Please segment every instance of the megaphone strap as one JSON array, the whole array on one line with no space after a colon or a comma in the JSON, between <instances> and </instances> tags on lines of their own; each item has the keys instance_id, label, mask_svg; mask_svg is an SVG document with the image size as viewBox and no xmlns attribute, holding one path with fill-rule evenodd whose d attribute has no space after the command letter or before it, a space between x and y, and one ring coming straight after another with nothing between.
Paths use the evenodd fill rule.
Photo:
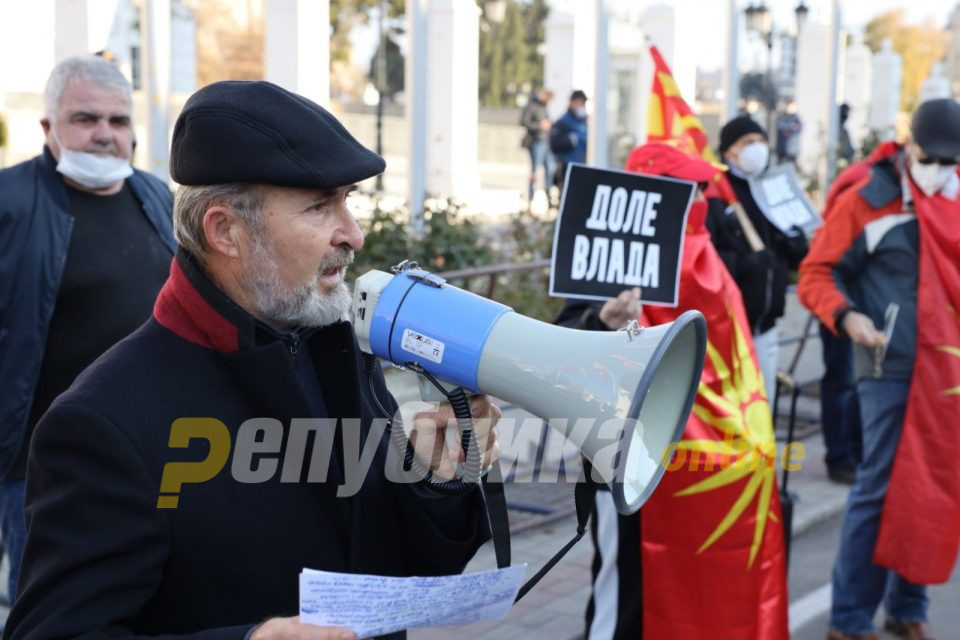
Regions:
<instances>
[{"instance_id":1,"label":"megaphone strap","mask_svg":"<svg viewBox=\"0 0 960 640\"><path fill-rule=\"evenodd\" d=\"M598 487L591 477L591 466L587 458L582 458L583 470L583 476L582 481L578 481L575 486L575 501L578 524L576 535L545 563L543 567L520 588L515 600L516 603L527 594L563 557L585 535L594 503Z\"/></svg>"}]
</instances>

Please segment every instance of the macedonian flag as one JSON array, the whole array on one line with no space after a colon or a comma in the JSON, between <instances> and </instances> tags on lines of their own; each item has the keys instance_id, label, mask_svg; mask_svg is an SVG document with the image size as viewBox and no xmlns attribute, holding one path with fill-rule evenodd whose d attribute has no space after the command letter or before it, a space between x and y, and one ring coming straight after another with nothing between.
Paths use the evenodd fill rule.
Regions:
<instances>
[{"instance_id":1,"label":"macedonian flag","mask_svg":"<svg viewBox=\"0 0 960 640\"><path fill-rule=\"evenodd\" d=\"M715 250L704 223L705 211L701 204L689 214L681 266L679 304L675 308L646 306L642 317L648 326L669 322L688 309L699 309L706 317L708 329L707 356L696 400L682 439L669 459L668 470L656 492L641 510L641 556L643 583L643 633L645 640L736 638L746 640L788 639L786 563L779 494L776 481L776 447L772 419L740 292ZM681 131L703 131L689 109ZM655 49L650 50L666 75L658 79L662 91L669 73ZM676 132L679 128L665 121L659 130ZM668 104L684 104L678 94Z\"/></svg>"},{"instance_id":2,"label":"macedonian flag","mask_svg":"<svg viewBox=\"0 0 960 640\"><path fill-rule=\"evenodd\" d=\"M957 415L960 411L960 201L946 199L940 194L930 197L911 186L920 235L920 249L917 300L918 315L915 362L902 431L887 493L874 558L876 563L891 568L909 581L924 584L942 583L949 580L960 552L960 468L956 458L960 443Z\"/></svg>"},{"instance_id":3,"label":"macedonian flag","mask_svg":"<svg viewBox=\"0 0 960 640\"><path fill-rule=\"evenodd\" d=\"M706 317L708 329L707 356L695 404L684 433L658 489L640 511L645 640L673 639L696 640L720 637L767 640L788 639L786 565L779 496L776 484L776 447L771 416L739 290L714 249L702 221L690 220L683 250L678 308L645 306L645 324L654 325L672 321L685 309L699 309Z\"/></svg>"},{"instance_id":4,"label":"macedonian flag","mask_svg":"<svg viewBox=\"0 0 960 640\"><path fill-rule=\"evenodd\" d=\"M683 99L669 67L655 46L651 45L650 51L654 64L654 76L648 111L648 119L647 142L662 142L678 148L692 155L701 157L709 162L716 162L717 158L710 146L705 130L697 117Z\"/></svg>"}]
</instances>

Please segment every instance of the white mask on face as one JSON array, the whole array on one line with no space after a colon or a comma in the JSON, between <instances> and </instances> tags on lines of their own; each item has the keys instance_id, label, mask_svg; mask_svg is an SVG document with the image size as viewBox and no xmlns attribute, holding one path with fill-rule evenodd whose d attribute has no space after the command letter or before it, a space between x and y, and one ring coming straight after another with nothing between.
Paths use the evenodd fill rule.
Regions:
<instances>
[{"instance_id":1,"label":"white mask on face","mask_svg":"<svg viewBox=\"0 0 960 640\"><path fill-rule=\"evenodd\" d=\"M769 149L766 143L761 141L757 141L749 144L742 148L737 158L736 163L740 170L747 175L754 177L760 175L766 168L769 156Z\"/></svg>"},{"instance_id":2,"label":"white mask on face","mask_svg":"<svg viewBox=\"0 0 960 640\"><path fill-rule=\"evenodd\" d=\"M585 107L578 107L574 109L574 113L578 118L582 119L586 117L587 116L587 112Z\"/></svg>"},{"instance_id":3,"label":"white mask on face","mask_svg":"<svg viewBox=\"0 0 960 640\"><path fill-rule=\"evenodd\" d=\"M942 166L936 163L930 164L922 164L918 162L912 162L910 165L910 173L917 186L928 196L932 196L940 191L950 182L951 178L956 172L957 166Z\"/></svg>"},{"instance_id":4,"label":"white mask on face","mask_svg":"<svg viewBox=\"0 0 960 640\"><path fill-rule=\"evenodd\" d=\"M110 155L100 155L68 149L60 141L56 140L59 147L60 158L57 167L57 171L79 184L90 189L102 189L113 185L127 178L134 172L129 160Z\"/></svg>"}]
</instances>

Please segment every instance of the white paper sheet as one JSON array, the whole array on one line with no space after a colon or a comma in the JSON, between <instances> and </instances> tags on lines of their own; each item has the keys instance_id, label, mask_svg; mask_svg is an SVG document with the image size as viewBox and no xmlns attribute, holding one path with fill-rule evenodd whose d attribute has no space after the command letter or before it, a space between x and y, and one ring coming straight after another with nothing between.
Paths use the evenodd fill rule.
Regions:
<instances>
[{"instance_id":1,"label":"white paper sheet","mask_svg":"<svg viewBox=\"0 0 960 640\"><path fill-rule=\"evenodd\" d=\"M522 564L504 569L451 576L403 578L326 572L306 569L300 575L300 610L301 622L324 626L337 626L351 628L360 639L417 627L461 625L504 618L511 608L528 565Z\"/></svg>"}]
</instances>

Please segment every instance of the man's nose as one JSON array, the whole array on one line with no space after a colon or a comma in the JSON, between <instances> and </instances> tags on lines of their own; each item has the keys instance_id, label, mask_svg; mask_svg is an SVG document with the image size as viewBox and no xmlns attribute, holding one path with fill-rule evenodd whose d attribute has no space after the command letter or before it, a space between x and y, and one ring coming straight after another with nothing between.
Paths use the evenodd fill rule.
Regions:
<instances>
[{"instance_id":1,"label":"man's nose","mask_svg":"<svg viewBox=\"0 0 960 640\"><path fill-rule=\"evenodd\" d=\"M113 142L113 132L107 119L108 118L99 118L94 128L92 139L99 144L109 144Z\"/></svg>"},{"instance_id":2,"label":"man's nose","mask_svg":"<svg viewBox=\"0 0 960 640\"><path fill-rule=\"evenodd\" d=\"M352 250L357 251L361 249L364 243L364 235L356 221L346 206L342 206L339 215L339 224L333 235L331 241L333 245L337 246L348 245Z\"/></svg>"}]
</instances>

